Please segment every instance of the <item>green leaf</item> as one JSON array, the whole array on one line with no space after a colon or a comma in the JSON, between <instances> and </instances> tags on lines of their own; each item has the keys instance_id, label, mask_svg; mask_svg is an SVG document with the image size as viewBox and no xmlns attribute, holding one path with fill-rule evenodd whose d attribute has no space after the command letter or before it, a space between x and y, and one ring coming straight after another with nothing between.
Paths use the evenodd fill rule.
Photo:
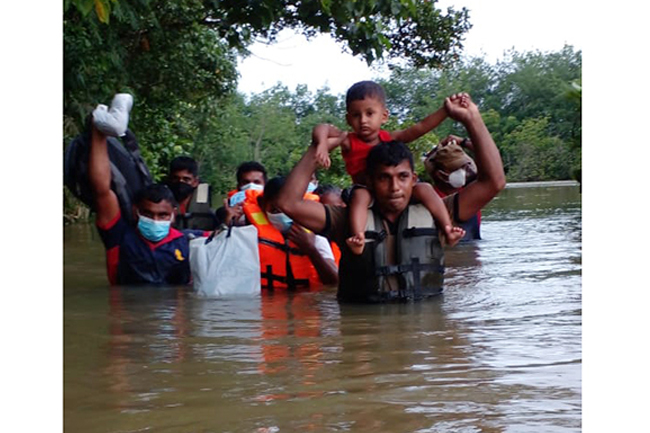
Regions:
<instances>
[{"instance_id":1,"label":"green leaf","mask_svg":"<svg viewBox=\"0 0 650 433\"><path fill-rule=\"evenodd\" d=\"M94 5L94 0L73 0L75 6L83 16L87 16L88 14L92 9Z\"/></svg>"}]
</instances>

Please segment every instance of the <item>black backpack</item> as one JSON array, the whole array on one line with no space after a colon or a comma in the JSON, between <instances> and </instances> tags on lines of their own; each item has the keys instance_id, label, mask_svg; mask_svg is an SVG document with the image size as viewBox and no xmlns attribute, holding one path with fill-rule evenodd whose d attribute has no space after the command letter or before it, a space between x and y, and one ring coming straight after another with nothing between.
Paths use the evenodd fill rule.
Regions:
<instances>
[{"instance_id":1,"label":"black backpack","mask_svg":"<svg viewBox=\"0 0 650 433\"><path fill-rule=\"evenodd\" d=\"M132 131L128 130L121 140L111 137L107 137L107 146L111 169L111 188L115 193L118 199L122 215L129 223L133 223L132 210L133 198L138 191L152 183L152 177L141 156L136 138ZM92 191L88 177L88 164L91 140L89 134L85 133L74 138L65 151L64 162L64 183L71 193L95 212L95 205Z\"/></svg>"}]
</instances>

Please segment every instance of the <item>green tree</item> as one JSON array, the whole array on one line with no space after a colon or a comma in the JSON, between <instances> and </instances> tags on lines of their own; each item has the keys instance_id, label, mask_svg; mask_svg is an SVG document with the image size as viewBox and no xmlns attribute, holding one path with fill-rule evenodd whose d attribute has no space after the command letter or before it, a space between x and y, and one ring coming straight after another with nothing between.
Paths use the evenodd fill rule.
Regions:
<instances>
[{"instance_id":1,"label":"green tree","mask_svg":"<svg viewBox=\"0 0 650 433\"><path fill-rule=\"evenodd\" d=\"M561 51L549 53L544 53L539 51L522 53L512 52L502 61L498 63L499 84L496 90L501 106L496 108L505 116L512 115L519 119L541 117L548 117L550 131L567 140L574 138L578 133L576 129L580 123L580 112L575 110L575 105L565 96L571 88L571 83L581 78L581 51L576 51L570 46L565 46Z\"/></svg>"},{"instance_id":2,"label":"green tree","mask_svg":"<svg viewBox=\"0 0 650 433\"><path fill-rule=\"evenodd\" d=\"M511 133L504 136L501 146L501 150L507 177L512 181L555 180L571 178L575 155L572 151L569 144L557 136L549 133L549 118L524 119Z\"/></svg>"},{"instance_id":3,"label":"green tree","mask_svg":"<svg viewBox=\"0 0 650 433\"><path fill-rule=\"evenodd\" d=\"M407 58L417 66L439 66L449 59L458 58L462 49L462 35L471 27L468 21L468 11L464 8L458 11L448 7L445 14L436 7L436 0L326 0L314 1L286 0L263 0L243 2L234 0L209 1L191 0L180 0L167 10L180 18L173 23L179 26L187 24L190 17L192 22L211 29L232 48L245 49L254 37L259 36L273 40L283 28L298 28L307 36L323 33L329 34L349 47L353 55L360 55L369 63L382 58ZM112 0L66 0L63 7L66 12L73 7L84 16L88 16L94 8L97 19L103 23L108 23L110 16L121 16L125 12L132 20L142 10L154 10L164 3L153 0L142 0L135 2Z\"/></svg>"},{"instance_id":4,"label":"green tree","mask_svg":"<svg viewBox=\"0 0 650 433\"><path fill-rule=\"evenodd\" d=\"M416 64L438 65L457 58L462 47L461 37L469 28L467 11L449 9L444 13L435 7L435 1L415 0L361 0L357 1L325 0L312 2L264 0L244 2L229 0L64 0L64 139L66 143L81 131L86 117L97 103L108 103L115 92L131 92L136 99L130 125L139 137L145 158L156 178L160 179L173 154L195 152L194 143L207 138L205 113L233 93L236 86L236 59L255 38L262 37L272 41L281 29L294 27L310 37L318 33L329 34L369 63L378 59L405 58ZM313 106L302 101L306 87L292 95L298 121L308 115L321 107ZM320 103L332 104L331 100L322 99Z\"/></svg>"}]
</instances>

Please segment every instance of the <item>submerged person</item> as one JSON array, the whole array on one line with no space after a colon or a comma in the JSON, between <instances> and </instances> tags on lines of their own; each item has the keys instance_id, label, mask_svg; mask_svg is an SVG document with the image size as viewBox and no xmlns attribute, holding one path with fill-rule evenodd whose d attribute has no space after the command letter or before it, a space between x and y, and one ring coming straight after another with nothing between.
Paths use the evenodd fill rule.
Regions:
<instances>
[{"instance_id":1,"label":"submerged person","mask_svg":"<svg viewBox=\"0 0 650 433\"><path fill-rule=\"evenodd\" d=\"M317 125L313 131L313 141L317 151L317 158L322 166L329 167L330 161L328 153L340 146L346 167L355 185L350 196L350 223L352 236L347 240L351 251L357 254L362 254L365 244L364 228L368 217L368 208L371 203L371 197L366 187L365 160L369 151L380 142L395 141L410 143L438 126L447 116L444 106L417 123L403 130L389 132L381 129L383 124L388 120L385 92L380 85L372 81L362 81L355 84L348 89L346 96L346 121L353 130L352 134L343 132L331 125L325 124ZM422 182L414 188L414 198L423 204L434 217L446 243L450 246L455 245L465 234L463 229L452 225L443 203L430 184ZM467 105L470 96L461 93L458 99L460 104Z\"/></svg>"},{"instance_id":2,"label":"submerged person","mask_svg":"<svg viewBox=\"0 0 650 433\"><path fill-rule=\"evenodd\" d=\"M171 161L167 183L178 203L178 211L175 217L174 227L178 229L193 229L209 231L214 230L219 226L215 212L211 207L211 190L209 184L201 182L198 174L199 170L198 163L192 158L188 156L178 156Z\"/></svg>"},{"instance_id":3,"label":"submerged person","mask_svg":"<svg viewBox=\"0 0 650 433\"><path fill-rule=\"evenodd\" d=\"M420 204L411 204L411 198L417 181L411 152L401 141L375 144L368 154L366 172L368 188L374 200L365 229L368 236L366 247L361 255L354 254L346 241L351 235L351 230L348 209L305 200L299 192L304 190L311 175L319 165L317 149L312 145L291 172L277 200L278 207L294 220L316 233L329 234L342 250L339 272L338 299L347 302L372 302L416 300L439 294L442 290L444 255L433 218L428 210ZM463 105L458 94L445 99L445 107L450 117L464 124L474 145L478 172L477 178L460 191L443 199L448 214L454 222L463 221L475 214L505 187L505 176L500 154L474 102Z\"/></svg>"},{"instance_id":4,"label":"submerged person","mask_svg":"<svg viewBox=\"0 0 650 433\"><path fill-rule=\"evenodd\" d=\"M269 289L280 288L287 288L291 289L313 287L324 284L331 285L338 283L338 271L337 262L327 239L314 233L295 223L285 214L279 211L276 204L279 192L286 182L285 177L276 177L267 182L263 192L251 189L246 191L246 198L243 204L243 210L247 223L255 225L258 233L262 286Z\"/></svg>"},{"instance_id":5,"label":"submerged person","mask_svg":"<svg viewBox=\"0 0 650 433\"><path fill-rule=\"evenodd\" d=\"M93 112L91 143L88 172L90 184L96 206L96 225L106 250L106 260L108 277L111 284L152 284L156 285L169 284L186 284L190 282L191 276L189 264L189 238L183 233L171 227L177 203L171 191L167 186L159 184L150 184L135 194L133 210L136 227L130 225L122 214L117 196L111 188L111 171L107 148L107 136L119 136L127 127L129 114L132 104L132 96L127 94L117 94L114 99L109 110L102 105Z\"/></svg>"}]
</instances>

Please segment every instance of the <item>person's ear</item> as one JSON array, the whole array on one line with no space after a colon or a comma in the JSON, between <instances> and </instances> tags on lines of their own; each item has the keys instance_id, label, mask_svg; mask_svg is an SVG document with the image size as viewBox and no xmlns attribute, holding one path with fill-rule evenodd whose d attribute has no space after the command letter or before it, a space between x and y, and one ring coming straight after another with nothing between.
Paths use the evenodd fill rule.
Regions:
<instances>
[{"instance_id":1,"label":"person's ear","mask_svg":"<svg viewBox=\"0 0 650 433\"><path fill-rule=\"evenodd\" d=\"M347 126L352 126L351 119L351 118L350 114L346 112L346 117L345 115L346 123L349 125Z\"/></svg>"},{"instance_id":2,"label":"person's ear","mask_svg":"<svg viewBox=\"0 0 650 433\"><path fill-rule=\"evenodd\" d=\"M139 218L137 206L134 203L131 208L132 215L133 219L133 221L137 221Z\"/></svg>"},{"instance_id":3,"label":"person's ear","mask_svg":"<svg viewBox=\"0 0 650 433\"><path fill-rule=\"evenodd\" d=\"M197 177L193 177L193 179L191 183L190 183L193 188L195 188L199 185L200 181L201 180Z\"/></svg>"},{"instance_id":4,"label":"person's ear","mask_svg":"<svg viewBox=\"0 0 650 433\"><path fill-rule=\"evenodd\" d=\"M384 108L383 112L382 113L381 121L382 125L388 121L389 116L389 112L387 108Z\"/></svg>"}]
</instances>

